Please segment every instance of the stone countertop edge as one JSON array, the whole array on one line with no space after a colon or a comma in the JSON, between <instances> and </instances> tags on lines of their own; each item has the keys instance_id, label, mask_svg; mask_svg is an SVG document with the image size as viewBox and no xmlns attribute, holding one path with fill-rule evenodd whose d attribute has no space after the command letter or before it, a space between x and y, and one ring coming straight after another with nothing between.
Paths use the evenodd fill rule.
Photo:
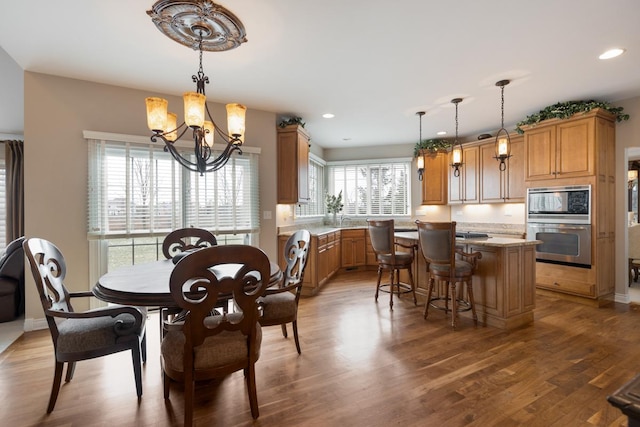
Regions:
<instances>
[{"instance_id":1,"label":"stone countertop edge","mask_svg":"<svg viewBox=\"0 0 640 427\"><path fill-rule=\"evenodd\" d=\"M461 228L456 231L461 232L485 232L491 235L498 235L501 237L492 237L492 239L504 238L509 239L509 237L503 237L506 236L513 235L515 240L525 240L520 238L524 233L518 230L509 230L501 229L499 230L487 227L481 230L479 229L473 229ZM368 229L366 226L338 227L330 226L315 226L306 228L312 235L318 236L333 232L344 230ZM287 230L285 231L280 231L279 236L290 236L297 230ZM402 226L401 228L411 228ZM464 239L467 241L471 239Z\"/></svg>"},{"instance_id":2,"label":"stone countertop edge","mask_svg":"<svg viewBox=\"0 0 640 427\"><path fill-rule=\"evenodd\" d=\"M490 237L486 238L469 238L463 239L459 238L455 240L458 243L471 244L478 246L502 247L523 246L536 245L544 242L537 240L529 240L518 238L494 237ZM413 240L418 240L418 233L417 232L396 232L395 237Z\"/></svg>"}]
</instances>

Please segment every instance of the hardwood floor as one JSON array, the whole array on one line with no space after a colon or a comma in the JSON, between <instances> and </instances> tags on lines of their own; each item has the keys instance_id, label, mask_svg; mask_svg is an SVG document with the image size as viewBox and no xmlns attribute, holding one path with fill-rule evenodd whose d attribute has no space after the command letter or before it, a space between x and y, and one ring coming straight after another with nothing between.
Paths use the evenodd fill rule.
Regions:
<instances>
[{"instance_id":1,"label":"hardwood floor","mask_svg":"<svg viewBox=\"0 0 640 427\"><path fill-rule=\"evenodd\" d=\"M462 317L454 333L440 310L433 310L427 320L422 319L422 306L415 307L408 296L399 299L390 313L386 293L374 302L375 272L349 272L325 286L318 296L302 299L298 318L302 355L298 356L291 334L284 340L279 327L264 328L262 353L257 365L257 383L260 417L255 423L251 417L243 375L240 371L221 380L196 386L195 425L244 426L392 426L518 426L627 426L627 417L607 402L606 397L639 372L640 313L632 306L617 304L602 308L594 308L538 295L534 325L509 332L483 326L475 327L470 319ZM181 425L184 416L181 386L173 384L169 401L163 400L156 313L148 321L148 360L143 371L144 394L139 403L136 397L132 364L128 352L78 363L73 381L62 386L54 412L45 415L53 376L52 344L47 330L26 333L0 355L0 426L166 426Z\"/></svg>"}]
</instances>

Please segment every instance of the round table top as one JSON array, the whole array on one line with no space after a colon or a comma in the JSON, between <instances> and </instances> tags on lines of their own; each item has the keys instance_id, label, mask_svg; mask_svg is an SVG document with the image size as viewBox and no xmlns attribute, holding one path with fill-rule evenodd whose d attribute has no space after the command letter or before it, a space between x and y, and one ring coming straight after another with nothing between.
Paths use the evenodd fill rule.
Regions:
<instances>
[{"instance_id":1,"label":"round table top","mask_svg":"<svg viewBox=\"0 0 640 427\"><path fill-rule=\"evenodd\" d=\"M102 276L92 290L93 294L99 299L107 302L126 305L171 307L176 305L171 295L169 286L170 276L174 266L172 260L168 259L149 263L132 265L117 269ZM278 264L271 262L269 286L276 284L282 279L282 272ZM223 276L230 276L239 268L239 264L226 264L214 267L214 271L220 271Z\"/></svg>"}]
</instances>

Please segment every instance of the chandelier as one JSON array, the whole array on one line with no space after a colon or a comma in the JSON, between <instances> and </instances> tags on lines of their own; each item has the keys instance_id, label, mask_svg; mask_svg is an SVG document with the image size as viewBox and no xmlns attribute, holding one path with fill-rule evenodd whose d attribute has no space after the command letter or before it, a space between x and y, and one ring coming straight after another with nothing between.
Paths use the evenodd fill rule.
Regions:
<instances>
[{"instance_id":1,"label":"chandelier","mask_svg":"<svg viewBox=\"0 0 640 427\"><path fill-rule=\"evenodd\" d=\"M168 111L168 101L162 98L146 97L147 125L152 132L151 141L156 143L159 138L165 143L165 148L177 162L188 170L201 173L215 171L223 167L235 151L242 155L241 146L244 142L246 106L234 103L226 105L227 115L227 134L214 121L206 104L205 85L209 83L209 79L204 73L202 63L203 51L223 51L232 49L247 41L244 27L238 18L225 8L208 0L159 0L147 13L160 31L175 41L199 51L199 68L197 73L191 77L196 86L196 92L186 92L183 96L185 120L177 126L177 114ZM175 141L180 139L190 129L194 142L194 158L190 155L183 156L175 145ZM217 157L213 157L214 137L216 133L222 138L226 145Z\"/></svg>"}]
</instances>

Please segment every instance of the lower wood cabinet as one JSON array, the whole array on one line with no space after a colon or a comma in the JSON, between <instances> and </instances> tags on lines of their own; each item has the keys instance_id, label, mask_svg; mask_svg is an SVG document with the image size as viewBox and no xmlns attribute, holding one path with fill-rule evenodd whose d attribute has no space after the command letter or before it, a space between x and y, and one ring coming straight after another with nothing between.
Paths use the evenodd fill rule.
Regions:
<instances>
[{"instance_id":1,"label":"lower wood cabinet","mask_svg":"<svg viewBox=\"0 0 640 427\"><path fill-rule=\"evenodd\" d=\"M346 268L362 266L366 265L366 246L365 229L341 229L342 251L342 267Z\"/></svg>"},{"instance_id":2,"label":"lower wood cabinet","mask_svg":"<svg viewBox=\"0 0 640 427\"><path fill-rule=\"evenodd\" d=\"M309 296L317 294L322 286L340 269L341 263L341 231L334 231L318 235L312 235L307 262L305 269L302 291L302 295ZM286 268L286 263L284 259L284 249L288 236L279 236L279 254L280 259L279 264L282 269Z\"/></svg>"}]
</instances>

